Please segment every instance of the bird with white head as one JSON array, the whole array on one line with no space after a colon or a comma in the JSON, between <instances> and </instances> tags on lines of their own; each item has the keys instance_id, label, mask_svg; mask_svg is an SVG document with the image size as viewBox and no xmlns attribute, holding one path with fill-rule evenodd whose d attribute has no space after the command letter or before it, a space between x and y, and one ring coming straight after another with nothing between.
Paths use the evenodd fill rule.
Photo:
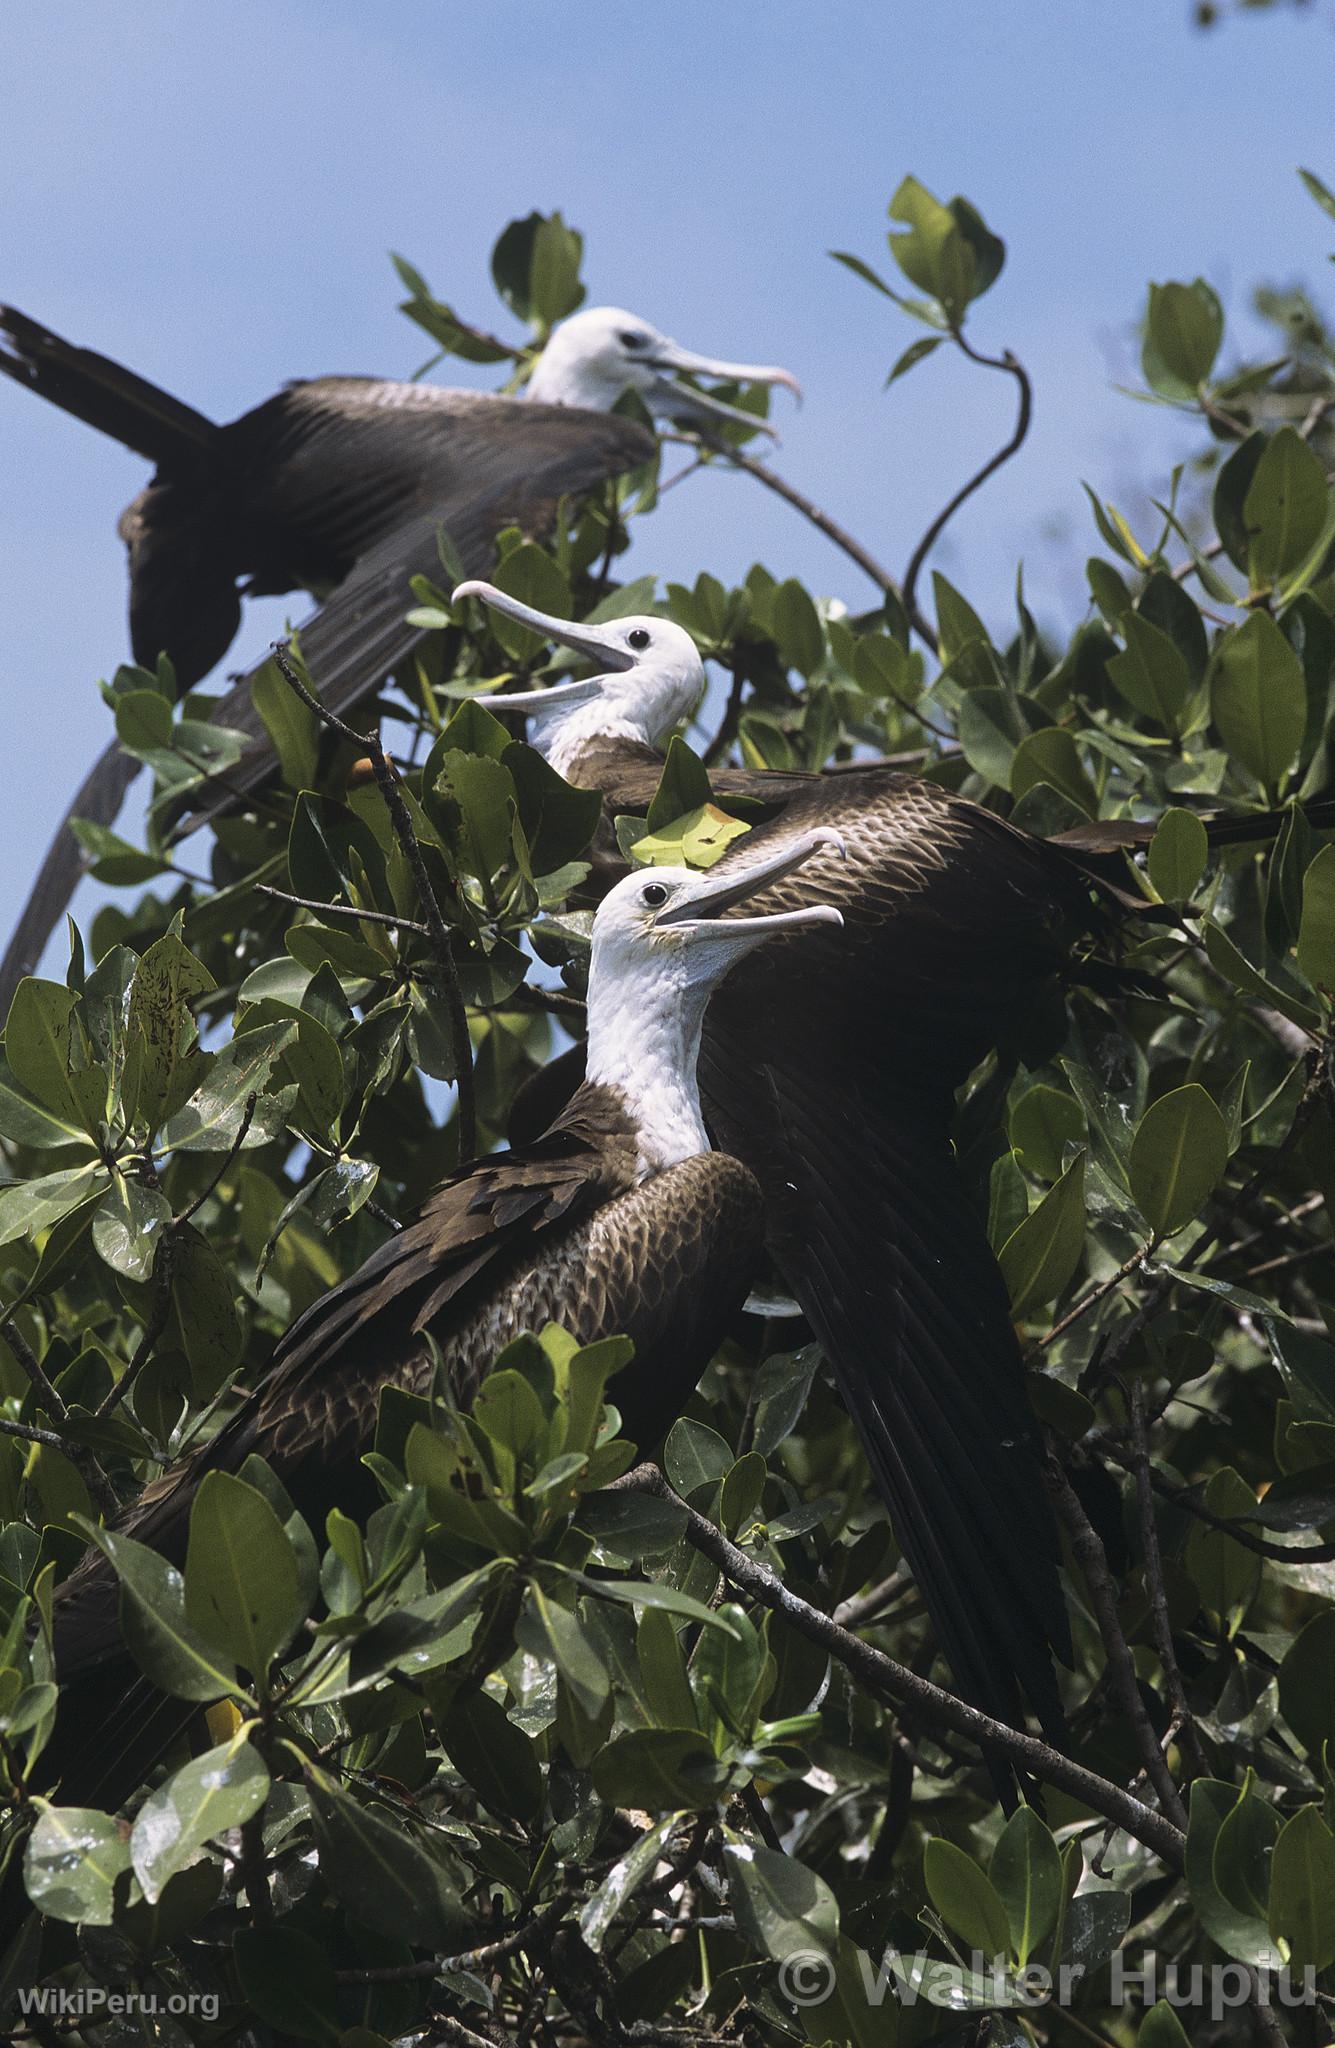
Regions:
<instances>
[{"instance_id":1,"label":"bird with white head","mask_svg":"<svg viewBox=\"0 0 1335 2048\"><path fill-rule=\"evenodd\" d=\"M783 386L801 402L801 388L785 368L731 362L690 351L623 308L599 307L578 312L557 326L536 363L526 391L532 401L610 410L627 389L638 393L651 415L693 427L723 420L774 433L768 423L679 381L682 376L701 376L739 385Z\"/></svg>"}]
</instances>

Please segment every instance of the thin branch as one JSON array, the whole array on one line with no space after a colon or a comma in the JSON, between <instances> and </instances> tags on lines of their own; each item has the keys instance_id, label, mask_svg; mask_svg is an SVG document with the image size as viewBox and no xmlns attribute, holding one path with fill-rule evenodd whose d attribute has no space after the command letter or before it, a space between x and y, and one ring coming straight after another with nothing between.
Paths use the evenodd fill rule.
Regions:
<instances>
[{"instance_id":1,"label":"thin branch","mask_svg":"<svg viewBox=\"0 0 1335 2048\"><path fill-rule=\"evenodd\" d=\"M1155 1249L1157 1239L1153 1236L1135 1250L1116 1272L1095 1286L1031 1347L1031 1355L1046 1348L1078 1321L1142 1265Z\"/></svg>"},{"instance_id":2,"label":"thin branch","mask_svg":"<svg viewBox=\"0 0 1335 2048\"><path fill-rule=\"evenodd\" d=\"M912 1707L930 1723L940 1725L996 1752L1020 1769L1063 1790L1139 1840L1175 1872L1182 1869L1185 1837L1168 1819L1040 1739L1006 1725L922 1677L843 1628L829 1616L795 1594L766 1566L742 1551L705 1518L682 1501L657 1467L643 1464L611 1484L607 1491L642 1491L673 1502L686 1516L685 1538L736 1586L773 1612L779 1613L799 1632L825 1649L869 1689Z\"/></svg>"},{"instance_id":3,"label":"thin branch","mask_svg":"<svg viewBox=\"0 0 1335 2048\"><path fill-rule=\"evenodd\" d=\"M1155 1514L1142 1380L1136 1378L1131 1381L1129 1400L1144 1582L1149 1595L1153 1635L1166 1685L1173 1722L1179 1736L1189 1778L1210 1776L1209 1770L1187 1699L1173 1643L1162 1557Z\"/></svg>"},{"instance_id":4,"label":"thin branch","mask_svg":"<svg viewBox=\"0 0 1335 2048\"><path fill-rule=\"evenodd\" d=\"M930 646L935 646L935 638L926 622L915 618L908 595L901 591L891 574L844 528L810 499L765 464L740 449L719 447L729 462L745 471L785 500L848 556L884 593L903 604L911 622Z\"/></svg>"},{"instance_id":5,"label":"thin branch","mask_svg":"<svg viewBox=\"0 0 1335 2048\"><path fill-rule=\"evenodd\" d=\"M68 1455L70 1447L66 1438L51 1430L0 1417L0 1433L58 1450Z\"/></svg>"},{"instance_id":6,"label":"thin branch","mask_svg":"<svg viewBox=\"0 0 1335 2048\"><path fill-rule=\"evenodd\" d=\"M43 1407L57 1422L66 1420L68 1411L66 1405L12 1317L8 1315L0 1324L0 1331L33 1387Z\"/></svg>"},{"instance_id":7,"label":"thin branch","mask_svg":"<svg viewBox=\"0 0 1335 2048\"><path fill-rule=\"evenodd\" d=\"M342 737L365 750L370 759L396 835L414 878L416 891L432 943L432 952L441 976L449 1017L458 1097L459 1163L470 1161L476 1150L476 1112L473 1068L467 1014L449 936L394 769L388 759L377 732L361 734L321 703L306 687L293 667L287 642L274 642L273 653L285 682L312 713Z\"/></svg>"},{"instance_id":8,"label":"thin branch","mask_svg":"<svg viewBox=\"0 0 1335 2048\"><path fill-rule=\"evenodd\" d=\"M334 1981L344 1984L393 1983L433 1979L447 1971L474 1971L520 1952L558 1920L579 1895L573 1887L563 1887L552 1899L530 1918L501 1937L459 1953L404 1965L336 1971Z\"/></svg>"},{"instance_id":9,"label":"thin branch","mask_svg":"<svg viewBox=\"0 0 1335 2048\"><path fill-rule=\"evenodd\" d=\"M931 523L916 548L905 573L902 600L911 622L935 651L938 637L929 625L925 633L916 601L916 585L925 561L946 526L966 501L998 470L1018 452L1028 434L1032 413L1032 383L1022 364L1007 349L996 359L973 349L959 329L952 329L952 338L968 359L982 366L997 369L1014 377L1019 388L1016 424L1010 439L964 484Z\"/></svg>"},{"instance_id":10,"label":"thin branch","mask_svg":"<svg viewBox=\"0 0 1335 2048\"><path fill-rule=\"evenodd\" d=\"M1067 1529L1074 1555L1086 1582L1105 1651L1109 1684L1115 1704L1135 1734L1147 1778L1154 1788L1165 1813L1180 1829L1186 1829L1187 1811L1150 1722L1140 1691L1131 1652L1117 1612L1117 1589L1109 1571L1104 1547L1067 1477L1054 1458L1049 1465L1049 1486L1059 1518Z\"/></svg>"},{"instance_id":11,"label":"thin branch","mask_svg":"<svg viewBox=\"0 0 1335 2048\"><path fill-rule=\"evenodd\" d=\"M173 1220L172 1229L178 1229L188 1223L213 1193L242 1150L254 1116L258 1098L257 1091L251 1091L247 1096L238 1130L222 1162L199 1195Z\"/></svg>"},{"instance_id":12,"label":"thin branch","mask_svg":"<svg viewBox=\"0 0 1335 2048\"><path fill-rule=\"evenodd\" d=\"M340 917L349 921L365 921L409 932L425 937L431 937L430 928L423 922L406 917L348 905L331 904L295 895L267 884L256 884L256 891L288 905L314 911L323 916Z\"/></svg>"},{"instance_id":13,"label":"thin branch","mask_svg":"<svg viewBox=\"0 0 1335 2048\"><path fill-rule=\"evenodd\" d=\"M895 1603L913 1584L911 1577L905 1573L897 1570L864 1593L841 1602L835 1607L834 1618L841 1626L852 1629L864 1625L880 1615L886 1608Z\"/></svg>"},{"instance_id":14,"label":"thin branch","mask_svg":"<svg viewBox=\"0 0 1335 2048\"><path fill-rule=\"evenodd\" d=\"M95 1411L96 1418L100 1420L114 1413L125 1398L148 1362L165 1329L170 1314L173 1280L178 1240L175 1229L169 1226L159 1240L153 1263L155 1293L149 1321L134 1355L121 1376Z\"/></svg>"}]
</instances>

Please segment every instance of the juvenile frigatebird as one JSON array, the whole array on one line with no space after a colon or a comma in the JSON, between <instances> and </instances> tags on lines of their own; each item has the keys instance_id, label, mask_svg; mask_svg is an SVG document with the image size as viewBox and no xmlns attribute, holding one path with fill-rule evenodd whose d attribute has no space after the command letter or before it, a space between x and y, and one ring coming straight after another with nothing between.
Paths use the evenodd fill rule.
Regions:
<instances>
[{"instance_id":1,"label":"juvenile frigatebird","mask_svg":"<svg viewBox=\"0 0 1335 2048\"><path fill-rule=\"evenodd\" d=\"M635 1358L608 1383L626 1434L647 1452L680 1412L751 1285L763 1256L763 1196L748 1166L709 1147L695 1069L707 1001L734 966L764 942L840 925L840 911L815 900L755 916L741 906L814 857L838 865L838 835L820 827L723 876L665 868L624 878L598 907L592 934L587 1077L563 1113L532 1146L483 1159L450 1177L413 1219L352 1275L307 1309L280 1341L263 1381L202 1451L149 1486L120 1526L182 1565L194 1492L207 1471L238 1469L252 1452L264 1456L310 1524L321 1530L330 1506L367 1506L368 1476L358 1459L371 1442L381 1390L394 1386L426 1394L438 1385L454 1405L467 1407L496 1354L515 1334L557 1321L583 1344L619 1332L634 1340ZM103 1556L91 1554L57 1593L55 1639L63 1709L43 1769L63 1773L63 1801L115 1804L130 1794L179 1723L182 1709L135 1679L119 1626L117 1580Z\"/></svg>"},{"instance_id":2,"label":"juvenile frigatebird","mask_svg":"<svg viewBox=\"0 0 1335 2048\"><path fill-rule=\"evenodd\" d=\"M760 800L764 817L708 871L720 877L825 825L840 832L849 856L838 868L819 858L756 899L779 911L817 900L838 904L845 928L815 935L799 959L781 944L739 967L709 1009L699 1067L706 1120L718 1143L750 1166L765 1191L768 1248L823 1346L958 1686L982 1708L1018 1725L1025 1697L1052 1733L1062 1722L1050 1653L1070 1661L1069 1629L1058 1579L1058 1546L1005 1288L952 1150L955 1091L984 1056L1008 1036L1096 918L1087 879L1067 857L981 806L922 779L874 765L825 775L710 771L716 792ZM475 580L456 588L600 664L589 679L471 701L530 716L530 740L567 779L603 791L607 815L646 809L664 765L657 746L696 705L705 682L699 653L686 631L653 615L588 626L548 617Z\"/></svg>"},{"instance_id":3,"label":"juvenile frigatebird","mask_svg":"<svg viewBox=\"0 0 1335 2048\"><path fill-rule=\"evenodd\" d=\"M165 651L184 694L222 658L240 623L241 593L271 595L306 587L325 599L301 629L303 654L331 710L351 709L409 658L423 634L407 623L412 576L439 574L438 534L442 529L471 573L489 566L497 531L511 523L542 533L560 501L650 459L655 444L643 426L609 412L624 392L635 391L653 415L695 424L715 417L761 423L678 381L685 374L798 388L788 371L695 355L620 308L587 309L556 328L536 364L526 400L353 375L300 380L223 427L108 358L70 344L13 308L0 307L0 371L156 463L156 475L120 517L130 565L130 630L135 659L150 669ZM83 863L68 822L112 823L139 765L113 745L102 755L69 806L0 967L0 1018L22 976L32 971L76 884ZM252 670L224 694L213 716L254 743L225 779L230 790L250 790L273 770L273 752L251 696Z\"/></svg>"}]
</instances>

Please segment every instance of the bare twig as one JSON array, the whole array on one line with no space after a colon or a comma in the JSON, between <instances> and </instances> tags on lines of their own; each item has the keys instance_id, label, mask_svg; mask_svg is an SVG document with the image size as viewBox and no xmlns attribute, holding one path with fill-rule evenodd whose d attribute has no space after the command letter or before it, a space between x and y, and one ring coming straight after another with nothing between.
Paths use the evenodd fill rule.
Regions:
<instances>
[{"instance_id":1,"label":"bare twig","mask_svg":"<svg viewBox=\"0 0 1335 2048\"><path fill-rule=\"evenodd\" d=\"M923 565L943 530L965 502L1002 466L1018 452L1028 434L1032 412L1032 385L1025 367L1006 349L1000 357L990 357L974 349L959 329L952 329L952 339L972 362L1008 373L1019 386L1016 424L1010 439L956 492L926 530L913 553L904 577L902 601L912 624L935 650L938 638L932 627L918 624L921 617L916 601L916 587Z\"/></svg>"},{"instance_id":2,"label":"bare twig","mask_svg":"<svg viewBox=\"0 0 1335 2048\"><path fill-rule=\"evenodd\" d=\"M292 664L287 642L275 642L273 648L276 663L286 683L313 714L341 736L366 751L401 848L413 874L418 900L431 937L433 955L441 977L449 1016L458 1100L459 1156L461 1164L472 1158L476 1150L476 1110L471 1048L466 1010L449 936L396 775L377 733L360 733L327 708L307 689Z\"/></svg>"},{"instance_id":3,"label":"bare twig","mask_svg":"<svg viewBox=\"0 0 1335 2048\"><path fill-rule=\"evenodd\" d=\"M175 1228L169 1226L160 1237L154 1258L153 1268L155 1294L148 1324L129 1364L96 1410L95 1415L100 1420L114 1413L131 1389L150 1358L166 1327L170 1312L178 1240Z\"/></svg>"},{"instance_id":4,"label":"bare twig","mask_svg":"<svg viewBox=\"0 0 1335 2048\"><path fill-rule=\"evenodd\" d=\"M527 1920L498 1938L459 1953L405 1965L336 1971L334 1981L345 1984L390 1983L432 1979L447 1971L475 1971L521 1951L558 1921L579 1894L571 1887L563 1887L552 1899Z\"/></svg>"},{"instance_id":5,"label":"bare twig","mask_svg":"<svg viewBox=\"0 0 1335 2048\"><path fill-rule=\"evenodd\" d=\"M43 1407L56 1421L65 1421L68 1412L65 1404L11 1315L0 1322L0 1331L33 1387Z\"/></svg>"},{"instance_id":6,"label":"bare twig","mask_svg":"<svg viewBox=\"0 0 1335 2048\"><path fill-rule=\"evenodd\" d=\"M1117 1593L1102 1544L1066 1475L1054 1458L1049 1464L1049 1488L1058 1516L1068 1531L1074 1554L1086 1582L1105 1651L1109 1685L1116 1705L1135 1735L1147 1778L1154 1788L1165 1814L1181 1829L1186 1828L1187 1810L1171 1774L1141 1698L1134 1662L1117 1611Z\"/></svg>"},{"instance_id":7,"label":"bare twig","mask_svg":"<svg viewBox=\"0 0 1335 2048\"><path fill-rule=\"evenodd\" d=\"M866 1687L914 1708L927 1722L947 1728L993 1751L1020 1769L1063 1790L1139 1840L1175 1871L1181 1870L1185 1843L1184 1833L1167 1818L1036 1737L1006 1725L922 1677L843 1628L829 1616L796 1595L766 1566L743 1552L709 1521L682 1501L656 1466L642 1464L616 1481L606 1490L647 1492L672 1502L686 1515L685 1537L741 1590L788 1621L800 1633L827 1650Z\"/></svg>"},{"instance_id":8,"label":"bare twig","mask_svg":"<svg viewBox=\"0 0 1335 2048\"><path fill-rule=\"evenodd\" d=\"M877 1617L912 1587L913 1581L908 1574L897 1570L864 1593L839 1603L834 1612L834 1618L841 1626L852 1629L863 1625Z\"/></svg>"},{"instance_id":9,"label":"bare twig","mask_svg":"<svg viewBox=\"0 0 1335 2048\"><path fill-rule=\"evenodd\" d=\"M68 1455L70 1447L66 1439L54 1431L0 1417L0 1433L62 1451Z\"/></svg>"},{"instance_id":10,"label":"bare twig","mask_svg":"<svg viewBox=\"0 0 1335 2048\"><path fill-rule=\"evenodd\" d=\"M425 937L431 936L430 929L425 923L410 918L352 906L325 903L295 895L267 884L257 884L257 892L292 906L316 911L323 916L330 916L351 921L365 921L409 932Z\"/></svg>"},{"instance_id":11,"label":"bare twig","mask_svg":"<svg viewBox=\"0 0 1335 2048\"><path fill-rule=\"evenodd\" d=\"M246 1099L237 1132L223 1160L202 1191L174 1220L170 1227L174 1230L188 1224L218 1186L244 1146L256 1109L258 1097L256 1091L251 1091Z\"/></svg>"},{"instance_id":12,"label":"bare twig","mask_svg":"<svg viewBox=\"0 0 1335 2048\"><path fill-rule=\"evenodd\" d=\"M1141 1266L1154 1250L1157 1240L1153 1236L1134 1251L1115 1273L1096 1285L1079 1301L1042 1337L1033 1344L1030 1354L1043 1350L1063 1334Z\"/></svg>"},{"instance_id":13,"label":"bare twig","mask_svg":"<svg viewBox=\"0 0 1335 2048\"><path fill-rule=\"evenodd\" d=\"M755 457L737 448L720 449L729 462L742 469L785 500L848 556L885 593L905 605L912 623L917 624L903 594L889 572L842 526L804 494ZM934 637L927 626L925 637L929 645L935 646Z\"/></svg>"},{"instance_id":14,"label":"bare twig","mask_svg":"<svg viewBox=\"0 0 1335 2048\"><path fill-rule=\"evenodd\" d=\"M1155 1645L1163 1672L1172 1716L1187 1767L1188 1778L1210 1775L1187 1700L1174 1648L1153 1497L1143 1385L1138 1378L1131 1381L1128 1399L1132 1426L1133 1459L1137 1497L1144 1581L1149 1598Z\"/></svg>"}]
</instances>

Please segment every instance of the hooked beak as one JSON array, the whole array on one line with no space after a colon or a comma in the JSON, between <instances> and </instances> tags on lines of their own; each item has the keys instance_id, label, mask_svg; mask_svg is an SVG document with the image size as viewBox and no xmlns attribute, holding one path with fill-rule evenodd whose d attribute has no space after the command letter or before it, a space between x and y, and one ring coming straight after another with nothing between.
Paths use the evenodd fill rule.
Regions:
<instances>
[{"instance_id":1,"label":"hooked beak","mask_svg":"<svg viewBox=\"0 0 1335 2048\"><path fill-rule=\"evenodd\" d=\"M487 581L476 579L459 584L452 593L453 604L472 597L540 635L602 664L604 669L622 671L635 666L634 655L606 629L556 618L514 599ZM498 710L553 706L594 700L601 692L601 676L533 689L472 697L469 701L485 709Z\"/></svg>"},{"instance_id":2,"label":"hooked beak","mask_svg":"<svg viewBox=\"0 0 1335 2048\"><path fill-rule=\"evenodd\" d=\"M696 354L664 338L643 361L661 374L647 395L650 405L684 420L715 418L749 426L775 436L775 430L769 423L678 381L679 374L704 376L728 382L785 386L801 403L802 389L791 373L779 367L733 363Z\"/></svg>"},{"instance_id":3,"label":"hooked beak","mask_svg":"<svg viewBox=\"0 0 1335 2048\"><path fill-rule=\"evenodd\" d=\"M731 907L747 901L768 884L790 874L823 850L846 858L846 846L840 834L828 828L818 828L794 840L781 853L725 874L704 875L689 898L679 897L656 917L658 927L676 929L691 937L709 932L729 938L768 934L818 924L843 925L842 913L832 905L817 904L786 911L716 922Z\"/></svg>"}]
</instances>

